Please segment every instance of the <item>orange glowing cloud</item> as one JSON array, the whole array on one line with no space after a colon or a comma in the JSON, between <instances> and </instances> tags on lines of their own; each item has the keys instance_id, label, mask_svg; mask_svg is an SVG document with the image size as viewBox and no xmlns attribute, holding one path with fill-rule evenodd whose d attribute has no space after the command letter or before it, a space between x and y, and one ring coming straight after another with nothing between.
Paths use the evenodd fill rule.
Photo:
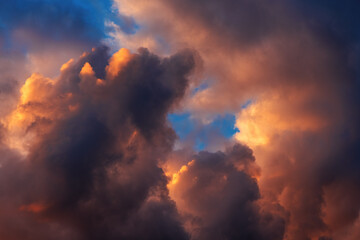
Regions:
<instances>
[{"instance_id":1,"label":"orange glowing cloud","mask_svg":"<svg viewBox=\"0 0 360 240\"><path fill-rule=\"evenodd\" d=\"M33 73L25 82L20 91L21 93L21 104L26 104L32 102L41 102L45 99L50 96L53 85L54 85L54 81L48 78L46 78L39 74Z\"/></svg>"},{"instance_id":2,"label":"orange glowing cloud","mask_svg":"<svg viewBox=\"0 0 360 240\"><path fill-rule=\"evenodd\" d=\"M70 67L74 62L74 59L73 58L71 59L67 62L62 65L60 69L60 71L64 71Z\"/></svg>"},{"instance_id":3,"label":"orange glowing cloud","mask_svg":"<svg viewBox=\"0 0 360 240\"><path fill-rule=\"evenodd\" d=\"M171 189L171 185L174 185L178 183L180 175L187 171L188 171L188 167L194 165L195 161L196 160L192 160L185 165L181 166L181 167L177 172L173 173L166 173L166 175L171 177L171 180L169 181L168 188Z\"/></svg>"},{"instance_id":4,"label":"orange glowing cloud","mask_svg":"<svg viewBox=\"0 0 360 240\"><path fill-rule=\"evenodd\" d=\"M299 96L299 94L293 93L292 95L286 96L278 95L266 97L257 100L241 111L238 115L236 122L236 126L240 131L234 136L237 140L252 147L267 145L272 138L287 131L293 131L297 132L310 131L314 132L323 128L329 124L329 120L320 115L314 114L303 108L307 100L307 94L303 94Z\"/></svg>"},{"instance_id":5,"label":"orange glowing cloud","mask_svg":"<svg viewBox=\"0 0 360 240\"><path fill-rule=\"evenodd\" d=\"M109 61L109 65L106 68L106 75L107 79L112 79L117 76L117 75L121 70L128 62L132 57L132 55L128 49L122 48L118 51L119 52L114 53L112 57L111 57Z\"/></svg>"},{"instance_id":6,"label":"orange glowing cloud","mask_svg":"<svg viewBox=\"0 0 360 240\"><path fill-rule=\"evenodd\" d=\"M105 85L105 81L101 79L96 78L95 73L92 67L89 62L86 62L83 66L79 74L79 76L81 80L80 87L84 89L91 89L97 86Z\"/></svg>"},{"instance_id":7,"label":"orange glowing cloud","mask_svg":"<svg viewBox=\"0 0 360 240\"><path fill-rule=\"evenodd\" d=\"M25 82L25 83L20 90L21 95L19 103L17 107L11 115L7 118L7 124L10 129L14 127L23 127L25 128L30 125L35 118L47 118L52 119L60 117L63 114L59 110L60 103L67 100L71 99L71 95L59 96L54 99L54 88L56 81L45 77L39 74L32 74ZM56 105L56 108L50 108L51 105Z\"/></svg>"},{"instance_id":8,"label":"orange glowing cloud","mask_svg":"<svg viewBox=\"0 0 360 240\"><path fill-rule=\"evenodd\" d=\"M54 119L59 117L63 114L58 111L58 107L49 107L59 100L53 98L53 93L55 81L49 78L44 77L40 74L34 73L26 80L20 91L21 94L19 102L15 110L3 119L1 121L8 130L10 135L6 139L7 143L11 148L18 149L21 153L26 154L26 149L34 135L29 129L37 119ZM45 131L45 127L41 130Z\"/></svg>"},{"instance_id":9,"label":"orange glowing cloud","mask_svg":"<svg viewBox=\"0 0 360 240\"><path fill-rule=\"evenodd\" d=\"M95 74L93 69L91 65L87 62L86 62L82 68L80 72L80 75L83 76L94 76Z\"/></svg>"}]
</instances>

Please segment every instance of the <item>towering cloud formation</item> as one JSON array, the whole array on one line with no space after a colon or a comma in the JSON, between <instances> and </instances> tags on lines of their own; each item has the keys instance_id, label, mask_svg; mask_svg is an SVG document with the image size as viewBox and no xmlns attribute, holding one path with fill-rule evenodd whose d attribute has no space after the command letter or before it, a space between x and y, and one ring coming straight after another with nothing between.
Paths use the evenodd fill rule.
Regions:
<instances>
[{"instance_id":1,"label":"towering cloud formation","mask_svg":"<svg viewBox=\"0 0 360 240\"><path fill-rule=\"evenodd\" d=\"M21 98L17 108L4 123L7 131L3 130L2 141L11 140L12 146L23 151L24 158L3 147L0 172L1 206L0 238L4 239L184 239L188 238L181 224L174 202L169 199L166 186L167 179L158 164L162 162L171 149L175 136L174 131L166 124L166 114L183 95L188 84L187 77L195 67L195 59L191 51L183 51L164 60L142 48L137 54L131 54L127 49L122 49L108 60L107 48L101 48L85 54L77 62L71 61L63 66L59 77L54 80L35 74L28 78L21 90Z\"/></svg>"}]
</instances>

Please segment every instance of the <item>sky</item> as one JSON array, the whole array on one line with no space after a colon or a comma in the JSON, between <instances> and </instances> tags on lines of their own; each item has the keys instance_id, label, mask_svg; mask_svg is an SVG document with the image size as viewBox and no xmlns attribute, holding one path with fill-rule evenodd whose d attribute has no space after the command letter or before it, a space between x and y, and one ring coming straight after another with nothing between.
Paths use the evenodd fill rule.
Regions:
<instances>
[{"instance_id":1,"label":"sky","mask_svg":"<svg viewBox=\"0 0 360 240\"><path fill-rule=\"evenodd\" d=\"M203 240L360 240L360 5L359 1L311 0L151 0L0 0L0 240L136 240L140 239Z\"/></svg>"}]
</instances>

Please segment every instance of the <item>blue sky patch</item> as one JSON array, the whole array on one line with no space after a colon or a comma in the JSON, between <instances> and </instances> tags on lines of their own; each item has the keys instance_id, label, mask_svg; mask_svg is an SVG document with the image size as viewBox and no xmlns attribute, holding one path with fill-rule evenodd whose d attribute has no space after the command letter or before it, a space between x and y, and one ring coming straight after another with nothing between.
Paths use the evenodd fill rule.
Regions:
<instances>
[{"instance_id":1,"label":"blue sky patch","mask_svg":"<svg viewBox=\"0 0 360 240\"><path fill-rule=\"evenodd\" d=\"M193 118L190 113L178 113L174 114L169 114L168 119L178 136L181 142L189 141L193 141L195 146L194 147L195 150L204 150L211 142L214 136L221 136L224 140L229 139L236 133L240 131L235 126L236 119L234 114L217 115L209 124L203 124L199 119Z\"/></svg>"}]
</instances>

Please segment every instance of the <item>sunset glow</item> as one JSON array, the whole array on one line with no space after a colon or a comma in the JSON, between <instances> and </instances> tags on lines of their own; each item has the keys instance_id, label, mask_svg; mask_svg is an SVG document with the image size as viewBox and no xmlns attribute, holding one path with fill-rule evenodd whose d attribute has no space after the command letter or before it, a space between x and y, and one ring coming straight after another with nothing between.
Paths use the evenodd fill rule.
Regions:
<instances>
[{"instance_id":1,"label":"sunset glow","mask_svg":"<svg viewBox=\"0 0 360 240\"><path fill-rule=\"evenodd\" d=\"M10 0L0 0L0 240L294 240L360 240L360 5L357 1L313 0L196 0Z\"/></svg>"}]
</instances>

